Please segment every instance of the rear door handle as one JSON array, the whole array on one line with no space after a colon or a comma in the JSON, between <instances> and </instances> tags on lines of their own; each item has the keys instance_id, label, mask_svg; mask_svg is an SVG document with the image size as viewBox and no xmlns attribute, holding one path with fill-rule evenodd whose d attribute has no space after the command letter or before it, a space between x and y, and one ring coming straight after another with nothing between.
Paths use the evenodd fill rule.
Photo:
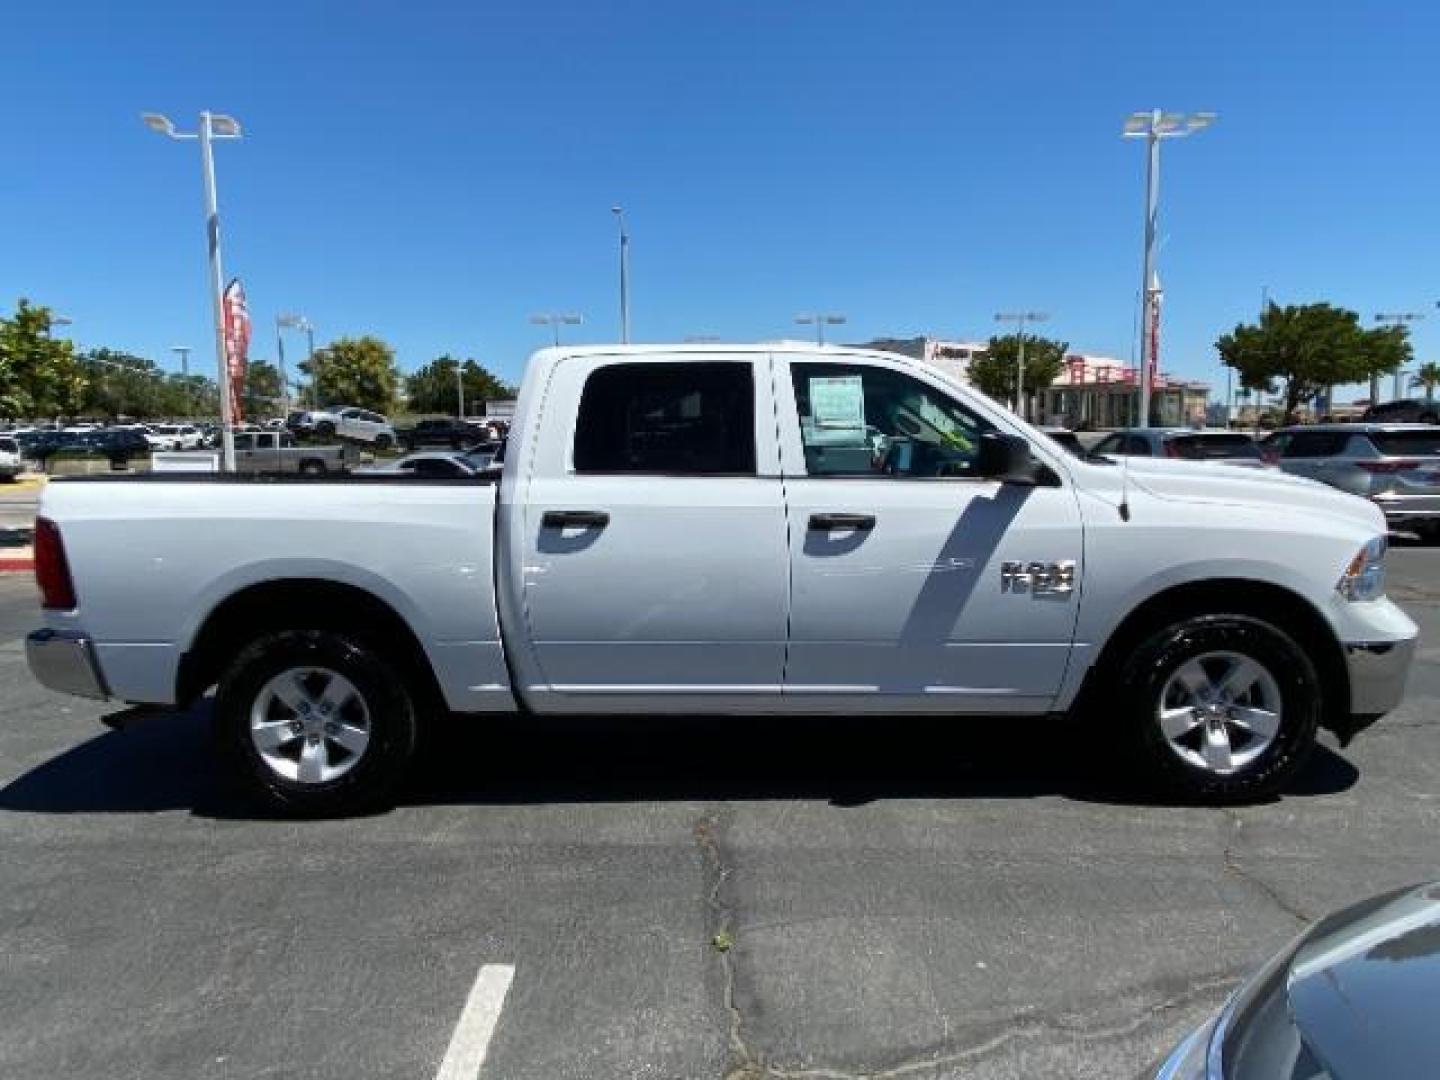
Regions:
<instances>
[{"instance_id":1,"label":"rear door handle","mask_svg":"<svg viewBox=\"0 0 1440 1080\"><path fill-rule=\"evenodd\" d=\"M875 527L876 519L873 515L848 513L819 513L810 515L809 528L816 530L846 530L869 531Z\"/></svg>"},{"instance_id":2,"label":"rear door handle","mask_svg":"<svg viewBox=\"0 0 1440 1080\"><path fill-rule=\"evenodd\" d=\"M548 528L582 527L593 528L603 528L610 522L608 513L601 511L575 510L553 511L545 511L542 517L542 526Z\"/></svg>"}]
</instances>

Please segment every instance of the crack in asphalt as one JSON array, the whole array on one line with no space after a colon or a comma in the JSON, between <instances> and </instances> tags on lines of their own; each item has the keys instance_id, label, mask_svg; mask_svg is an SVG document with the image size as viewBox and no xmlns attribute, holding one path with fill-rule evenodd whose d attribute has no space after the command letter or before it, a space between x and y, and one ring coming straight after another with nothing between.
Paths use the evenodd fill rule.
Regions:
<instances>
[{"instance_id":1,"label":"crack in asphalt","mask_svg":"<svg viewBox=\"0 0 1440 1080\"><path fill-rule=\"evenodd\" d=\"M731 871L723 859L716 833L721 824L712 814L697 822L693 829L693 835L703 855L709 886L706 892L706 905L710 912L711 950L718 956L722 974L722 1001L729 1019L728 1040L733 1067L727 1068L726 1080L752 1080L765 1076L764 1067L751 1050L744 1037L744 1016L735 1001L736 970L734 956L735 938L733 909L721 896ZM717 946L722 940L726 943L724 949Z\"/></svg>"},{"instance_id":2,"label":"crack in asphalt","mask_svg":"<svg viewBox=\"0 0 1440 1080\"><path fill-rule=\"evenodd\" d=\"M722 1002L728 1021L727 1035L730 1057L723 1080L901 1080L987 1058L1023 1036L1050 1031L1081 1042L1110 1040L1131 1035L1163 1014L1235 985L1245 973L1243 969L1216 973L1155 1004L1143 1007L1130 1019L1106 1026L1095 1026L1076 1013L1041 1014L1036 1007L1027 1007L998 1022L999 1032L960 1048L915 1056L872 1071L852 1071L830 1066L792 1067L770 1064L751 1046L745 1035L745 1016L736 1001L738 934L733 903L725 898L726 886L734 871L724 858L719 837L722 825L716 815L707 815L693 826L693 835L704 860L706 881L705 900L709 915L710 950L718 959L722 977ZM1255 882L1281 907L1285 903L1260 883ZM1233 872L1250 879L1237 866ZM1227 849L1227 870L1231 866Z\"/></svg>"},{"instance_id":3,"label":"crack in asphalt","mask_svg":"<svg viewBox=\"0 0 1440 1080\"><path fill-rule=\"evenodd\" d=\"M1233 845L1227 842L1222 849L1222 863L1227 873L1243 881L1262 894L1281 911L1294 920L1302 927L1308 927L1316 921L1316 917L1285 898L1278 889L1241 863ZM1229 808L1222 808L1222 812L1237 834L1244 830L1244 821L1237 812Z\"/></svg>"}]
</instances>

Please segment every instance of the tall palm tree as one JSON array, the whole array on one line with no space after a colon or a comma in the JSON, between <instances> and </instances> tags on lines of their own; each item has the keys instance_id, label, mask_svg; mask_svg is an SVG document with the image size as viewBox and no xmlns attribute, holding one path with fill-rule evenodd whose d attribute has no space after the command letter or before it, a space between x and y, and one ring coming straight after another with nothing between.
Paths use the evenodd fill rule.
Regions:
<instances>
[{"instance_id":1,"label":"tall palm tree","mask_svg":"<svg viewBox=\"0 0 1440 1080\"><path fill-rule=\"evenodd\" d=\"M1435 388L1440 385L1440 362L1430 361L1420 365L1416 372L1411 379L1411 387L1424 387L1426 402L1433 401Z\"/></svg>"}]
</instances>

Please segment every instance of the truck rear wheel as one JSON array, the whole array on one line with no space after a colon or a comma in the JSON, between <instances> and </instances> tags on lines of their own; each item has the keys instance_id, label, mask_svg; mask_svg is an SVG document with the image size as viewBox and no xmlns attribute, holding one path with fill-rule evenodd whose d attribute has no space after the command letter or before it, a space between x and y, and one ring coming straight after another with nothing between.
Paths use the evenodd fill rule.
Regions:
<instances>
[{"instance_id":1,"label":"truck rear wheel","mask_svg":"<svg viewBox=\"0 0 1440 1080\"><path fill-rule=\"evenodd\" d=\"M1133 749L1145 777L1155 779L1167 795L1209 802L1241 802L1272 796L1297 772L1313 749L1322 707L1322 683L1308 654L1284 631L1262 620L1241 615L1207 615L1181 619L1150 636L1134 651L1122 674L1120 694Z\"/></svg>"},{"instance_id":2,"label":"truck rear wheel","mask_svg":"<svg viewBox=\"0 0 1440 1080\"><path fill-rule=\"evenodd\" d=\"M416 714L402 676L361 640L334 631L293 631L264 636L243 650L221 680L214 707L219 737L250 795L268 810L291 816L316 817L357 813L387 807L414 755L417 738Z\"/></svg>"}]
</instances>

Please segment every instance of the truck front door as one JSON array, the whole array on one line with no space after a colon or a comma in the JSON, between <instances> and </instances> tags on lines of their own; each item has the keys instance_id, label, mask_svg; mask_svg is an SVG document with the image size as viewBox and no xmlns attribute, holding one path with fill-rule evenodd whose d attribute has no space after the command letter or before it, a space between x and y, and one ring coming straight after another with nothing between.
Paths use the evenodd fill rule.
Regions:
<instances>
[{"instance_id":1,"label":"truck front door","mask_svg":"<svg viewBox=\"0 0 1440 1080\"><path fill-rule=\"evenodd\" d=\"M998 426L917 367L870 357L844 362L777 357L776 390L787 495L792 593L786 684L787 707L799 711L1044 712L1060 688L1072 643L1082 574L1082 531L1076 495L1069 485L1027 487L1005 485L973 475L979 436Z\"/></svg>"},{"instance_id":2,"label":"truck front door","mask_svg":"<svg viewBox=\"0 0 1440 1080\"><path fill-rule=\"evenodd\" d=\"M714 354L682 359L661 354L569 357L550 374L537 436L510 452L531 455L522 467L528 479L515 511L523 516L523 566L509 565L522 575L528 658L526 695L547 711L620 711L642 704L646 710L725 711L774 705L780 699L785 649L789 566L768 356Z\"/></svg>"}]
</instances>

